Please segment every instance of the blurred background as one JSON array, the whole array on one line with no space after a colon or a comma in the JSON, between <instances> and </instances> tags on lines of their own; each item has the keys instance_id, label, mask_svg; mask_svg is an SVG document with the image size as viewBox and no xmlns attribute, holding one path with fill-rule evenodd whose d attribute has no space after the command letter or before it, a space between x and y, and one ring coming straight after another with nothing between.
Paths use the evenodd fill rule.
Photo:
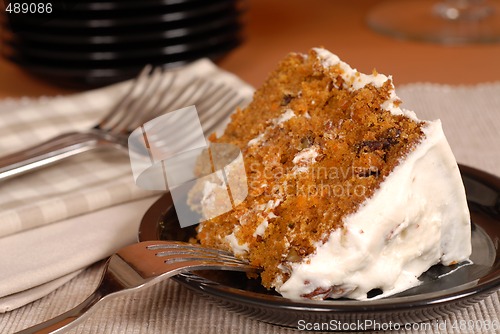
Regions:
<instances>
[{"instance_id":1,"label":"blurred background","mask_svg":"<svg viewBox=\"0 0 500 334\"><path fill-rule=\"evenodd\" d=\"M7 18L3 23L4 32L2 37L3 43L2 55L30 72L60 85L79 87L102 86L132 77L147 63L175 67L203 57L216 60L241 43L241 26L242 2L238 0L145 0L141 1L125 0L73 0L71 1L39 2L10 2L6 8Z\"/></svg>"},{"instance_id":2,"label":"blurred background","mask_svg":"<svg viewBox=\"0 0 500 334\"><path fill-rule=\"evenodd\" d=\"M281 58L291 51L305 52L314 46L324 46L361 71L370 72L375 68L381 73L394 75L396 84L412 82L427 82L465 84L493 81L500 79L500 44L494 37L494 31L489 31L490 38L468 41L425 38L388 32L387 27L377 28L371 15L392 1L372 0L340 1L324 0L273 0L142 0L76 0L53 2L57 10L45 15L3 15L1 28L0 93L4 96L38 95L72 92L104 85L131 77L146 63L176 66L201 57L209 57L221 67L234 73L254 86L258 86ZM424 17L411 8L402 7L394 17L401 18L413 12L411 27L431 27L434 21L442 20L435 15ZM463 20L448 20L450 24L440 30L458 28L463 32L478 29L481 20L469 17ZM499 25L498 1L490 0L492 11L488 12L487 19ZM463 4L464 0L453 1L443 0L442 4ZM470 0L464 3L482 4L486 1ZM391 2L408 5L414 0ZM432 1L420 1L431 9Z\"/></svg>"}]
</instances>

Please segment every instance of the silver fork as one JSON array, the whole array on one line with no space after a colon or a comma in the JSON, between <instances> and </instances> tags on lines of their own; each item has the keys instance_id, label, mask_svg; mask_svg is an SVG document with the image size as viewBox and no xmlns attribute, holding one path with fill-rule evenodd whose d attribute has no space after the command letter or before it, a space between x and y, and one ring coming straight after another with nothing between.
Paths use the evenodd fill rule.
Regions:
<instances>
[{"instance_id":1,"label":"silver fork","mask_svg":"<svg viewBox=\"0 0 500 334\"><path fill-rule=\"evenodd\" d=\"M210 248L206 248L199 245L170 241L146 241L125 247L110 257L106 265L100 284L92 294L80 304L68 311L50 320L18 332L18 334L35 334L57 333L75 326L97 308L96 306L104 303L112 298L140 290L151 286L179 273L194 270L225 270L251 272L258 272L259 268L250 265L246 262L236 258L230 253Z\"/></svg>"},{"instance_id":2,"label":"silver fork","mask_svg":"<svg viewBox=\"0 0 500 334\"><path fill-rule=\"evenodd\" d=\"M127 135L137 127L163 113L190 105L196 105L204 132L208 135L234 110L245 102L245 98L238 95L233 88L222 84L214 84L210 80L199 78L194 78L182 84L179 95L173 96L169 93L178 76L175 71L164 76L162 68L154 68L147 66L134 81L123 97L97 125L87 131L64 133L45 142L0 158L0 181L4 180L47 166L64 159L96 148L109 147L122 149L126 151L128 147Z\"/></svg>"}]
</instances>

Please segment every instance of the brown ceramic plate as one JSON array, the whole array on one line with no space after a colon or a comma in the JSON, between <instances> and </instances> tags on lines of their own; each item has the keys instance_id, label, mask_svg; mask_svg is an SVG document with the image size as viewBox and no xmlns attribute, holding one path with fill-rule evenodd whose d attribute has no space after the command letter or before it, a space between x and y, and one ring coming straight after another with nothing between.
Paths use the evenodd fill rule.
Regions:
<instances>
[{"instance_id":1,"label":"brown ceramic plate","mask_svg":"<svg viewBox=\"0 0 500 334\"><path fill-rule=\"evenodd\" d=\"M225 271L217 272L197 272L174 276L176 281L210 299L221 306L252 318L277 325L299 328L312 323L329 323L329 330L341 330L352 324L362 324L363 328L368 329L376 324L393 324L392 329L398 329L398 324L428 321L442 316L479 301L500 288L500 178L466 166L460 166L471 214L472 226L472 264L462 266L452 272L448 267L434 266L421 276L422 284L405 292L382 299L369 301L359 301L353 300L297 301L284 298L275 292L264 289L257 280L248 279L245 274ZM193 227L180 229L170 195L166 194L155 203L144 216L140 229L139 237L140 241L162 239L186 241L195 232Z\"/></svg>"}]
</instances>

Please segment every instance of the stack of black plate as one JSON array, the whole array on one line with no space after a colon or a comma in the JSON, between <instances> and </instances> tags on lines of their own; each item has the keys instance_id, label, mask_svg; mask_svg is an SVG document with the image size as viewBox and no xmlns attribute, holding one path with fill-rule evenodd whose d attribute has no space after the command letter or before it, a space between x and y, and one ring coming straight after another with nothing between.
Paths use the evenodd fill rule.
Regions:
<instances>
[{"instance_id":1,"label":"stack of black plate","mask_svg":"<svg viewBox=\"0 0 500 334\"><path fill-rule=\"evenodd\" d=\"M75 86L101 86L129 78L137 74L145 64L175 66L204 57L216 60L241 43L241 18L243 7L242 0L72 0L55 2L59 7L52 8L50 13L10 13L3 23L3 41L2 54L9 59L33 73L61 84Z\"/></svg>"}]
</instances>

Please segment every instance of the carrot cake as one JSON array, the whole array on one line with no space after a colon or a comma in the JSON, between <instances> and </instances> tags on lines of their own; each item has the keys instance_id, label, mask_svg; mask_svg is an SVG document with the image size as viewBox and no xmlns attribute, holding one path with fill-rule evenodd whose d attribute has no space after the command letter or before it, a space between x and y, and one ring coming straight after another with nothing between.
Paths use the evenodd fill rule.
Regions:
<instances>
[{"instance_id":1,"label":"carrot cake","mask_svg":"<svg viewBox=\"0 0 500 334\"><path fill-rule=\"evenodd\" d=\"M248 187L248 197L230 211L202 222L197 229L197 238L203 245L226 249L262 268L261 281L266 288L273 288L285 297L295 299L319 299L344 297L362 300L367 299L371 290L377 289L382 292L375 298L391 295L419 284L418 277L434 264L451 265L468 259L471 252L470 219L464 189L456 162L442 129L440 121L420 121L414 113L400 107L401 102L396 95L391 77L376 73L362 74L325 49L315 48L307 54L292 53L285 58L256 93L249 107L235 112L222 137L210 136L210 142L236 145L243 154ZM202 199L209 201L212 193L207 192Z\"/></svg>"}]
</instances>

